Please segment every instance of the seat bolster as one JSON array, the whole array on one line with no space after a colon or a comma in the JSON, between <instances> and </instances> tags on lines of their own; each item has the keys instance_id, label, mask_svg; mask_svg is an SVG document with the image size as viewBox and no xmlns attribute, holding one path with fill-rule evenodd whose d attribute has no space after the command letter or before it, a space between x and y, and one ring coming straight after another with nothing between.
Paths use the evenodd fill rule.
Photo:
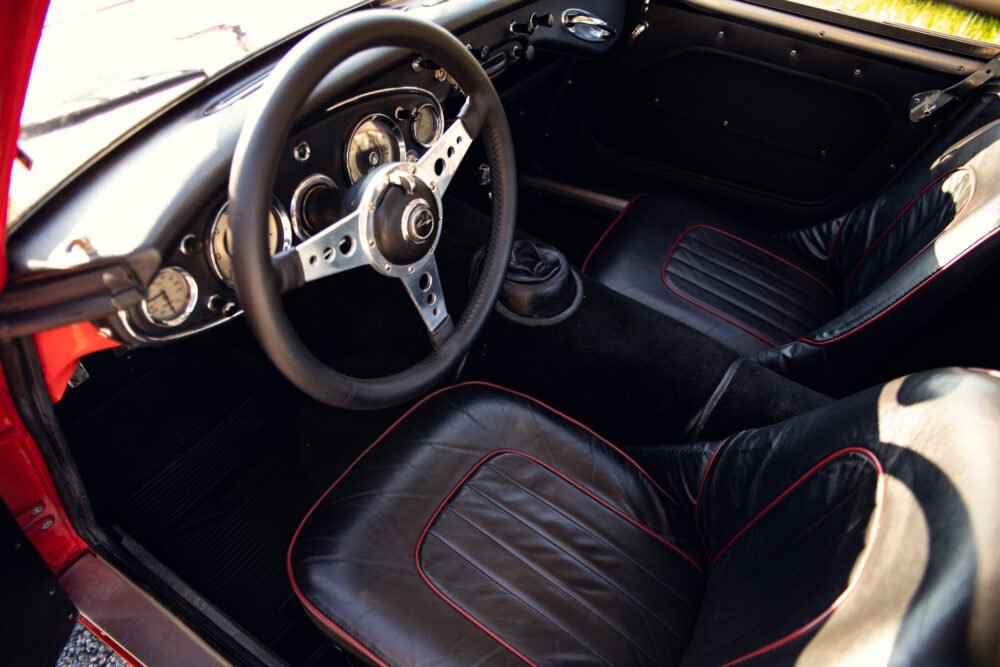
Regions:
<instances>
[{"instance_id":1,"label":"seat bolster","mask_svg":"<svg viewBox=\"0 0 1000 667\"><path fill-rule=\"evenodd\" d=\"M1000 419L1000 379L981 372L947 369L917 374L876 387L782 424L737 434L724 443L704 475L696 519L709 553L710 575L696 631L683 662L687 665L731 664L754 658L753 664L873 664L995 664L1000 639L995 631L1000 615L995 592L1000 581L1000 562L994 553L1000 541Z\"/></svg>"},{"instance_id":2,"label":"seat bolster","mask_svg":"<svg viewBox=\"0 0 1000 667\"><path fill-rule=\"evenodd\" d=\"M288 552L288 569L293 588L314 620L336 641L372 663L449 665L546 663L675 664L690 633L703 581L700 544L687 515L625 454L589 430L527 397L478 382L435 393L420 403L363 454L314 507L299 528Z\"/></svg>"},{"instance_id":3,"label":"seat bolster","mask_svg":"<svg viewBox=\"0 0 1000 667\"><path fill-rule=\"evenodd\" d=\"M613 289L710 336L742 355L750 355L793 340L830 318L837 310L836 298L824 278L822 270L784 244L717 211L685 198L669 195L649 195L634 200L593 249L584 266L585 272Z\"/></svg>"}]
</instances>

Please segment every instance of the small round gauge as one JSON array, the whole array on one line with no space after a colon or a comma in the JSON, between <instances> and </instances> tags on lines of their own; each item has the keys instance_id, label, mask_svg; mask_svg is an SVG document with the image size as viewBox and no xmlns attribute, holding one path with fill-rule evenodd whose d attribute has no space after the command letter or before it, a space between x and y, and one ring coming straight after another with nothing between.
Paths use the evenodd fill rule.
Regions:
<instances>
[{"instance_id":1,"label":"small round gauge","mask_svg":"<svg viewBox=\"0 0 1000 667\"><path fill-rule=\"evenodd\" d=\"M211 265L216 275L231 288L234 284L232 259L233 246L227 202L218 212L210 230L208 248ZM273 257L279 251L288 249L291 245L292 237L290 221L277 201L273 201L268 213L268 250Z\"/></svg>"},{"instance_id":2,"label":"small round gauge","mask_svg":"<svg viewBox=\"0 0 1000 667\"><path fill-rule=\"evenodd\" d=\"M184 322L195 308L198 296L198 285L192 276L182 268L174 266L161 269L153 279L147 291L147 296L141 303L141 310L148 320L157 326L175 326Z\"/></svg>"},{"instance_id":3,"label":"small round gauge","mask_svg":"<svg viewBox=\"0 0 1000 667\"><path fill-rule=\"evenodd\" d=\"M375 114L365 118L355 127L347 143L345 158L348 176L351 184L355 184L371 171L386 163L400 161L405 151L405 144L399 127L387 115Z\"/></svg>"},{"instance_id":4,"label":"small round gauge","mask_svg":"<svg viewBox=\"0 0 1000 667\"><path fill-rule=\"evenodd\" d=\"M442 129L442 122L436 108L430 104L425 104L417 109L411 121L411 129L413 137L417 143L425 147L429 147L440 137Z\"/></svg>"}]
</instances>

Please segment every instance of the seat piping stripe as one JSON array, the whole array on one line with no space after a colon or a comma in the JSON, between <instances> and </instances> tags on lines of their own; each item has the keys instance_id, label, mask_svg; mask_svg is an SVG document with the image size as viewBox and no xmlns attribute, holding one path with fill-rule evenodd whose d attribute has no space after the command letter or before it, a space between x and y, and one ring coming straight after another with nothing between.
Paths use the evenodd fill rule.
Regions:
<instances>
[{"instance_id":1,"label":"seat piping stripe","mask_svg":"<svg viewBox=\"0 0 1000 667\"><path fill-rule=\"evenodd\" d=\"M424 571L420 556L423 545L432 526L451 500L473 475L485 464L497 456L508 454L520 456L529 460L555 475L619 517L664 545L687 561L701 574L703 570L691 556L664 538L553 467L530 454L512 449L499 449L489 453L479 460L456 484L445 497L429 519L417 541L414 553L414 564L419 575L426 585L440 598L466 619L507 649L527 664L534 665L532 661L456 602L450 598L433 583Z\"/></svg>"},{"instance_id":2,"label":"seat piping stripe","mask_svg":"<svg viewBox=\"0 0 1000 667\"><path fill-rule=\"evenodd\" d=\"M832 338L822 341L807 337L801 337L797 341L813 345L822 346L837 342L858 332L877 321L897 307L903 304L913 296L981 245L987 242L1000 231L1000 226L990 231L951 260L927 277L916 286L904 294L898 299L869 319Z\"/></svg>"},{"instance_id":3,"label":"seat piping stripe","mask_svg":"<svg viewBox=\"0 0 1000 667\"><path fill-rule=\"evenodd\" d=\"M859 559L860 566L855 565L847 585L840 595L832 602L830 606L810 621L796 630L778 639L748 653L722 664L721 667L730 667L767 653L790 643L814 630L843 605L857 587L865 571L876 542L884 503L885 483L885 475L880 461L870 450L860 447L851 447L833 453L804 475L802 479L807 478L814 472L834 459L849 453L856 453L865 456L873 465L877 471L875 506L868 532L872 537L865 546ZM748 527L796 486L794 485L774 501L759 515L752 520Z\"/></svg>"},{"instance_id":4,"label":"seat piping stripe","mask_svg":"<svg viewBox=\"0 0 1000 667\"><path fill-rule=\"evenodd\" d=\"M599 247L617 224L621 221L634 203L649 193L641 193L634 196L625 206L615 219L611 222L598 239L585 258L581 266L581 273L586 273L587 268L589 263Z\"/></svg>"},{"instance_id":5,"label":"seat piping stripe","mask_svg":"<svg viewBox=\"0 0 1000 667\"><path fill-rule=\"evenodd\" d=\"M666 498L679 507L679 503L656 482L632 457L585 425L537 399L526 394L498 385L481 381L469 381L437 389L424 397L407 410L358 456L316 501L299 524L290 542L286 555L286 571L294 594L313 617L333 632L347 644L375 664L383 666L388 664L329 618L312 604L299 587L295 577L292 562L292 551L304 526L320 504L366 455L418 409L433 398L448 391L465 386L482 386L505 392L530 401L580 428L624 458Z\"/></svg>"},{"instance_id":6,"label":"seat piping stripe","mask_svg":"<svg viewBox=\"0 0 1000 667\"><path fill-rule=\"evenodd\" d=\"M965 171L969 173L972 179L972 191L967 199L953 217L952 222L961 216L974 198L976 190L976 182L975 173L970 167L964 166L953 169L941 174L932 181L913 199L902 210L886 227L867 248L861 257L844 279L843 286L845 291L858 270L867 260L875 248L917 202L921 199L937 184L949 176L958 172Z\"/></svg>"}]
</instances>

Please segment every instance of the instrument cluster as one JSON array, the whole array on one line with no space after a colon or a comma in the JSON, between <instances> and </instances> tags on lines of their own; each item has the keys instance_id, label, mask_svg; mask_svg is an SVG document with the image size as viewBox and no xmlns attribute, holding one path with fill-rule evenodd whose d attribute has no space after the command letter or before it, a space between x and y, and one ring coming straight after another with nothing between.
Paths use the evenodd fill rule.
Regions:
<instances>
[{"instance_id":1,"label":"instrument cluster","mask_svg":"<svg viewBox=\"0 0 1000 667\"><path fill-rule=\"evenodd\" d=\"M316 233L302 212L311 190L319 184L343 194L364 179L368 173L386 163L417 160L442 134L445 118L438 98L426 89L406 87L385 89L361 95L327 108L320 116L307 119L292 133L277 172L267 224L269 250L273 256ZM136 307L118 313L125 334L135 342L151 344L166 342L211 328L243 313L236 296L232 258L239 249L233 246L227 202L222 194L208 204L174 249L164 254L163 264L147 288L146 298Z\"/></svg>"}]
</instances>

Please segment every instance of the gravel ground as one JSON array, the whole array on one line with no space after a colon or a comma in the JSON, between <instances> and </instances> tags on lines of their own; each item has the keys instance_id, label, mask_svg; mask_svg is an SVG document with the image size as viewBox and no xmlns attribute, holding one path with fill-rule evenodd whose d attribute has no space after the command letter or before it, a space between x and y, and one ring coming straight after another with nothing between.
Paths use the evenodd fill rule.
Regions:
<instances>
[{"instance_id":1,"label":"gravel ground","mask_svg":"<svg viewBox=\"0 0 1000 667\"><path fill-rule=\"evenodd\" d=\"M77 624L71 634L57 662L57 667L91 667L95 666L118 667L130 667L127 663L92 633L81 625Z\"/></svg>"}]
</instances>

